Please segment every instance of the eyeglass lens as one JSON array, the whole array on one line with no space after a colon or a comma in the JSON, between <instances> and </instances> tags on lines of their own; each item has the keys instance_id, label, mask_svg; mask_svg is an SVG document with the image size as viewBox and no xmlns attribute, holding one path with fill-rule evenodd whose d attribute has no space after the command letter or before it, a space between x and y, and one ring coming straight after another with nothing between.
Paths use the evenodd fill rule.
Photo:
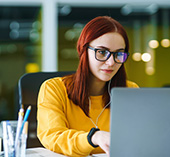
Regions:
<instances>
[{"instance_id":1,"label":"eyeglass lens","mask_svg":"<svg viewBox=\"0 0 170 157\"><path fill-rule=\"evenodd\" d=\"M109 58L110 58L111 53L109 51L105 50L97 50L96 53L96 59L103 61L105 61ZM124 63L126 60L128 56L128 54L124 52L115 52L114 54L114 58L117 63Z\"/></svg>"},{"instance_id":2,"label":"eyeglass lens","mask_svg":"<svg viewBox=\"0 0 170 157\"><path fill-rule=\"evenodd\" d=\"M128 56L127 53L122 52L119 52L115 53L115 57L114 55L116 62L122 63L125 62Z\"/></svg>"}]
</instances>

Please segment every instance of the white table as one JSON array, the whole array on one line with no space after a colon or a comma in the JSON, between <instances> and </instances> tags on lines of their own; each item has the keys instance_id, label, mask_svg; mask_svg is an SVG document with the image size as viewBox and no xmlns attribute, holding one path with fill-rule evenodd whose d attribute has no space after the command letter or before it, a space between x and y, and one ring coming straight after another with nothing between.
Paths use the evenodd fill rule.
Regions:
<instances>
[{"instance_id":1,"label":"white table","mask_svg":"<svg viewBox=\"0 0 170 157\"><path fill-rule=\"evenodd\" d=\"M53 152L47 149L40 147L36 147L38 148L28 148L26 151L26 157L66 157L66 156L56 153Z\"/></svg>"},{"instance_id":2,"label":"white table","mask_svg":"<svg viewBox=\"0 0 170 157\"><path fill-rule=\"evenodd\" d=\"M67 157L64 155L62 155L51 151L47 149L40 147L36 147L38 148L30 148L26 150L26 157ZM89 157L109 157L105 154L95 154L91 156L86 156Z\"/></svg>"},{"instance_id":3,"label":"white table","mask_svg":"<svg viewBox=\"0 0 170 157\"><path fill-rule=\"evenodd\" d=\"M66 157L65 155L59 154L51 151L47 149L40 147L36 147L38 148L30 148L26 149L26 157ZM109 157L105 154L93 154L95 155L87 156L88 157ZM4 153L2 152L0 152L0 157L3 157L4 155Z\"/></svg>"}]
</instances>

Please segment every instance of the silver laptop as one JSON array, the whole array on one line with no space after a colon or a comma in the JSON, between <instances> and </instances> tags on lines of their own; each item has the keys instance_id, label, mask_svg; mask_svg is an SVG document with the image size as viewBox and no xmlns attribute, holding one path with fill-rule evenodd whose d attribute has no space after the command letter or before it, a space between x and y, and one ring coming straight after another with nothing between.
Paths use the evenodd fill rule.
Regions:
<instances>
[{"instance_id":1,"label":"silver laptop","mask_svg":"<svg viewBox=\"0 0 170 157\"><path fill-rule=\"evenodd\" d=\"M112 98L111 105L111 135L110 156L113 157L170 157L170 88L139 88L141 89L133 88L113 88L111 92L111 100Z\"/></svg>"}]
</instances>

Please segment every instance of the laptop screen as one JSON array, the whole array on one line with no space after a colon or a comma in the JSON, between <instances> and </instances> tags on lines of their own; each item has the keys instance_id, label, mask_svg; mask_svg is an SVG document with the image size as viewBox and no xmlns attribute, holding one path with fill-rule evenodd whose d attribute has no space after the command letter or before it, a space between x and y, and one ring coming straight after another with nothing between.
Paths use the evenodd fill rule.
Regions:
<instances>
[{"instance_id":1,"label":"laptop screen","mask_svg":"<svg viewBox=\"0 0 170 157\"><path fill-rule=\"evenodd\" d=\"M117 157L170 157L170 88L113 88L111 92L111 126L110 124L111 135L110 156Z\"/></svg>"}]
</instances>

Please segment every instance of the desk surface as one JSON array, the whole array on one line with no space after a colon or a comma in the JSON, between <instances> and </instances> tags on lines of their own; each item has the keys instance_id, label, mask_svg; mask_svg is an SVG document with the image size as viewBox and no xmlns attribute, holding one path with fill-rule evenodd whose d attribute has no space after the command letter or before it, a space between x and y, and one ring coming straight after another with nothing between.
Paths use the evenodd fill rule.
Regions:
<instances>
[{"instance_id":1,"label":"desk surface","mask_svg":"<svg viewBox=\"0 0 170 157\"><path fill-rule=\"evenodd\" d=\"M36 147L38 148L30 148L26 150L26 157L67 157L64 155L60 155L62 154L55 153L47 149L40 147ZM94 154L96 155L88 156L89 157L94 157L92 156L97 157L109 157L105 154Z\"/></svg>"},{"instance_id":2,"label":"desk surface","mask_svg":"<svg viewBox=\"0 0 170 157\"><path fill-rule=\"evenodd\" d=\"M58 154L51 151L47 149L40 147L36 147L38 148L30 148L26 150L26 157L49 157L47 156L52 157L66 157L64 155Z\"/></svg>"},{"instance_id":3,"label":"desk surface","mask_svg":"<svg viewBox=\"0 0 170 157\"><path fill-rule=\"evenodd\" d=\"M47 149L40 147L36 147L38 148L30 148L26 150L26 157L67 157L64 155L60 155L62 154L55 153ZM105 154L93 154L95 155L87 156L88 157L109 157ZM4 152L0 152L0 157L4 157Z\"/></svg>"}]
</instances>

